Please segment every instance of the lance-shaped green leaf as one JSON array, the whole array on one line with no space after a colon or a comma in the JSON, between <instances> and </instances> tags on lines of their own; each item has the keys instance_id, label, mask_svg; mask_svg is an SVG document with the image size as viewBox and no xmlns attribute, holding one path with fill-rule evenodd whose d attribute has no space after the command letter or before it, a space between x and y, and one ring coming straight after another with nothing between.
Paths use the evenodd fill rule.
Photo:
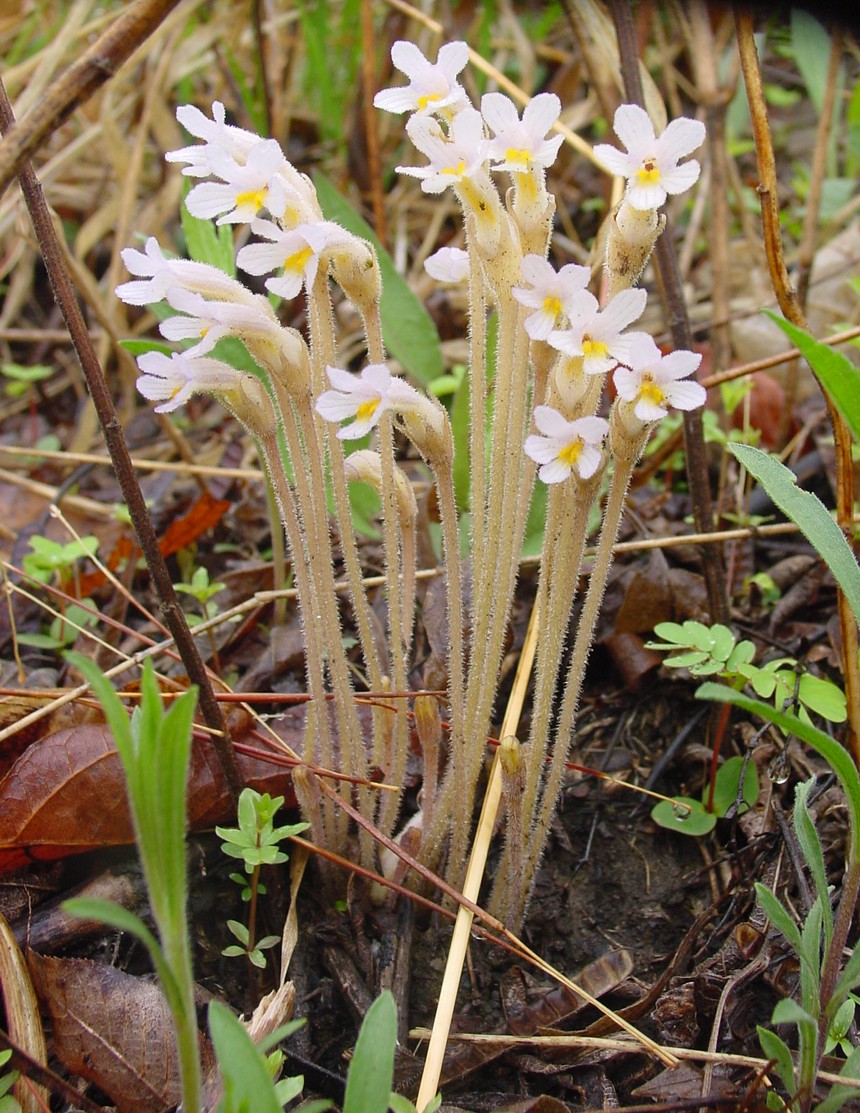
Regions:
<instances>
[{"instance_id":1,"label":"lance-shaped green leaf","mask_svg":"<svg viewBox=\"0 0 860 1113\"><path fill-rule=\"evenodd\" d=\"M736 458L762 486L776 506L798 525L801 531L825 561L845 594L856 620L860 623L860 568L842 531L829 512L815 495L798 487L793 473L774 457L747 445L731 444L728 448Z\"/></svg>"},{"instance_id":2,"label":"lance-shaped green leaf","mask_svg":"<svg viewBox=\"0 0 860 1113\"><path fill-rule=\"evenodd\" d=\"M764 310L766 314L781 328L806 359L847 423L855 440L860 441L860 370L840 351L812 337L809 333L774 313Z\"/></svg>"}]
</instances>

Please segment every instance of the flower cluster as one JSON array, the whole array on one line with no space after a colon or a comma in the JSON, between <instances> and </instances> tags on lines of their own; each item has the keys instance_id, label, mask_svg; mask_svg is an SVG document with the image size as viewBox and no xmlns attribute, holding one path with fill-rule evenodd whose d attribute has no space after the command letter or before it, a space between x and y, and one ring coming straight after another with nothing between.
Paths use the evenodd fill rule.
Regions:
<instances>
[{"instance_id":1,"label":"flower cluster","mask_svg":"<svg viewBox=\"0 0 860 1113\"><path fill-rule=\"evenodd\" d=\"M379 263L373 246L324 216L313 184L288 161L278 143L228 123L224 105L179 107L177 120L196 141L166 154L193 183L184 201L189 213L225 228L244 224L235 261L238 270L261 281L268 297L213 265L168 256L153 238L121 255L131 277L115 291L130 306L166 303L172 312L159 312L161 335L183 350L140 354L138 390L162 412L174 411L199 392L215 395L255 434L288 539L307 645L308 690L319 709L331 693L332 719L320 713L309 728L306 753L317 766L341 764L359 786L367 785L369 752L390 784L405 783L409 726L401 707L374 714L370 750L357 714L333 572L342 557L365 674L372 689L408 690L416 581L415 499L395 460L394 430L404 431L430 468L441 528L449 635L446 661L451 739L444 776L427 731L424 815L411 832L429 864L449 854L449 873L465 861L484 747L471 744L487 736L535 475L555 490L548 502L541 594L547 647L528 748L536 756L522 791L532 846L520 876L533 877L559 786L592 629L578 629L548 763L538 753L549 737L560 666L590 509L611 456L614 464L598 550L607 556L588 581L600 599L632 469L654 426L672 408L687 410L704 404L705 390L691 378L702 357L686 350L664 354L639 323L646 311L647 292L634 286L665 221L659 207L697 181L700 164L689 156L704 140L703 124L675 119L658 135L645 110L625 104L615 113L615 132L626 150L600 144L594 154L607 170L626 179L626 193L611 216L604 279L597 287L591 267L549 262L555 203L546 177L561 149L559 97L540 92L521 109L507 95L489 91L474 105L459 78L471 55L463 41L444 44L434 63L409 42L396 42L390 55L407 82L376 94L376 107L408 117L402 127L423 159L396 169L433 196L451 189L463 213L464 246L440 248L424 265L433 279L470 284L469 468L455 468L452 424L445 407L386 364ZM389 644L381 648L352 527L347 480L368 479L381 489ZM333 285L354 305L363 326L368 362L359 372L337 367ZM296 776L297 791L319 842L335 842L347 833L347 821L330 800L321 801L310 776ZM374 803L373 793L344 785L387 834L393 834L401 808L396 794ZM473 551L470 606L466 606L460 559L463 494L467 494ZM280 324L277 300L299 297L308 335ZM229 338L241 340L253 360L222 361ZM361 834L358 846L368 868L376 858L372 840ZM376 446L345 457L344 448L368 435ZM497 319L493 357L485 313L490 305ZM601 398L609 375L615 396L601 417ZM327 516L332 501L338 521L337 539Z\"/></svg>"}]
</instances>

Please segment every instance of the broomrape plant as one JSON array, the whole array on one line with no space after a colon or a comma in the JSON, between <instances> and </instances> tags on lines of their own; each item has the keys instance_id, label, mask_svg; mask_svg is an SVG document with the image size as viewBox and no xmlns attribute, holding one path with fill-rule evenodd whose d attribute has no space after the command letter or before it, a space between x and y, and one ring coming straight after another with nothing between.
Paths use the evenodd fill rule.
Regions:
<instances>
[{"instance_id":1,"label":"broomrape plant","mask_svg":"<svg viewBox=\"0 0 860 1113\"><path fill-rule=\"evenodd\" d=\"M661 205L696 182L700 164L686 157L704 142L704 125L691 119L675 119L659 135L644 110L625 104L615 114L615 130L627 152L603 144L594 151L604 168L628 180L623 200L610 218L602 303L590 292L591 270L571 263L557 270L548 262L555 204L545 182L563 139L550 134L562 109L553 93L536 95L521 114L509 97L491 91L474 107L458 79L470 56L465 42L444 44L434 64L409 42L397 42L391 56L409 84L378 93L374 104L385 111L410 114L404 128L420 156L417 164L397 167L430 195L453 191L463 219L466 248L442 248L426 264L439 281L468 282L470 311L469 541L474 558L471 607L464 602L452 427L444 405L406 382L386 358L380 314L380 263L372 246L323 216L314 185L288 162L277 142L229 125L223 105L178 108L177 118L197 141L165 156L196 182L184 200L189 214L225 225L248 225L253 238L235 256L239 270L260 277L275 298L307 297L307 336L280 324L270 299L250 292L238 279L207 263L168 257L153 239L122 254L132 279L118 287L117 296L133 306L165 301L177 313L161 321L162 335L187 346L169 356L158 350L140 356L138 388L162 412L171 412L201 392L219 399L255 438L280 510L290 549L306 642L307 685L313 701L306 727L305 759L315 767L337 768L362 782L356 803L389 836L402 824L399 795L373 792L367 771L377 767L388 784L403 784L410 731L405 703L374 710L371 740L359 721L337 603L327 499L332 500L364 673L371 689L407 692L415 601L414 496L395 458L394 430L404 433L425 462L435 486L440 514L448 614L447 707L450 735L444 763L439 730L424 728L425 794L421 814L409 820L410 844L429 867L445 867L452 883L461 881L534 480L548 486L546 529L537 600L541 631L531 732L514 761L522 794L497 874L495 910L515 927L521 920L559 795L583 676L631 472L654 428L671 407L687 410L704 404L704 388L689 379L701 357L689 351L662 354L648 334L630 329L646 308L647 293L634 286L664 225ZM381 496L387 591L387 640L383 647L376 635L350 514L349 480L373 482ZM347 817L309 770L297 772L296 790L315 839L343 851L349 831ZM331 282L356 306L364 325L368 363L358 372L337 366ZM611 475L597 551L569 666L561 669L592 505L607 475ZM224 338L239 338L255 362L250 372L224 361L216 344ZM488 306L498 315L494 366L488 366ZM365 866L375 866L375 845L362 829L357 853ZM606 418L597 413L609 374L616 392ZM374 446L351 453L353 442L370 435Z\"/></svg>"}]
</instances>

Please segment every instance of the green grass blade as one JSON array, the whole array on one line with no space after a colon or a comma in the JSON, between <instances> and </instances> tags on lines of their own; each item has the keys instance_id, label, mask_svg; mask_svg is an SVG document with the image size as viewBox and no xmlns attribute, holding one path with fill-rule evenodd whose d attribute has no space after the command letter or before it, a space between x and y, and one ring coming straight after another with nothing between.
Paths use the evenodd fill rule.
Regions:
<instances>
[{"instance_id":1,"label":"green grass blade","mask_svg":"<svg viewBox=\"0 0 860 1113\"><path fill-rule=\"evenodd\" d=\"M827 564L845 594L856 620L860 623L860 568L842 531L829 512L815 495L798 487L791 471L773 457L747 445L729 444L729 450L747 470L764 488L771 499L799 528Z\"/></svg>"},{"instance_id":2,"label":"green grass blade","mask_svg":"<svg viewBox=\"0 0 860 1113\"><path fill-rule=\"evenodd\" d=\"M860 442L860 370L840 351L814 338L807 332L766 309L766 313L800 351L806 359L847 423L855 440Z\"/></svg>"}]
</instances>

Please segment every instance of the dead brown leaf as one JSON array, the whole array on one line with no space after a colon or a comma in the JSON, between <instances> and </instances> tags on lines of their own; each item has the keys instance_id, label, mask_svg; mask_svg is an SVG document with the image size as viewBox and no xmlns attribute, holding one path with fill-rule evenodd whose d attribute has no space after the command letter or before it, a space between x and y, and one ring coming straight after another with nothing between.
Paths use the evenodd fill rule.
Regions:
<instances>
[{"instance_id":1,"label":"dead brown leaf","mask_svg":"<svg viewBox=\"0 0 860 1113\"><path fill-rule=\"evenodd\" d=\"M115 1103L119 1113L161 1113L175 1106L181 1097L179 1065L171 1014L159 985L89 960L46 957L30 952L28 959L33 983L52 1018L55 1054L67 1069L99 1086ZM205 1070L215 1060L208 1040L201 1034L201 1054Z\"/></svg>"}]
</instances>

